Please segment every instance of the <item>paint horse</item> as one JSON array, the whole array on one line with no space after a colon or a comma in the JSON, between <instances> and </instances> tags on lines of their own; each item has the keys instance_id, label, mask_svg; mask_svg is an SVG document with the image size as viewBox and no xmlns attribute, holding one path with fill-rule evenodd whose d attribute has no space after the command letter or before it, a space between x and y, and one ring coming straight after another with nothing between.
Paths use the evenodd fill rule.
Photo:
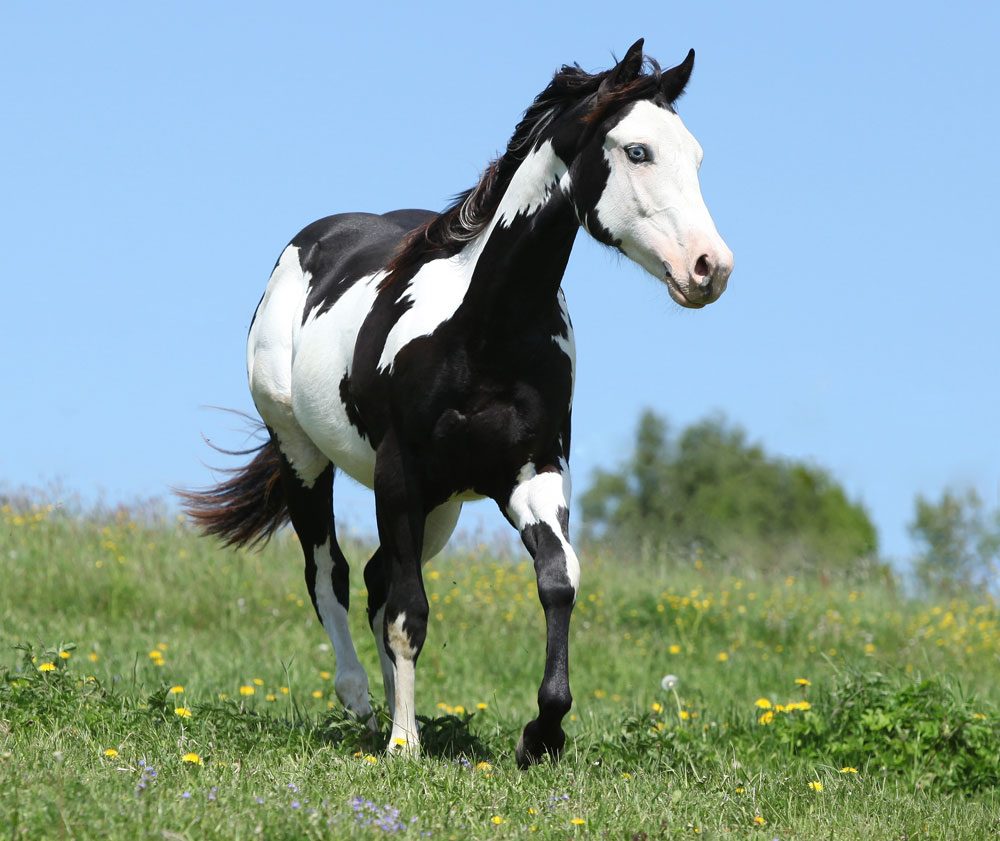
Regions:
<instances>
[{"instance_id":1,"label":"paint horse","mask_svg":"<svg viewBox=\"0 0 1000 841\"><path fill-rule=\"evenodd\" d=\"M563 67L528 108L501 156L489 165L478 183L441 213L419 210L333 215L305 227L282 252L255 313L248 337L247 367L252 398L271 436L250 461L212 489L186 493L187 508L204 530L238 546L265 539L289 517L305 554L306 580L313 605L336 650L336 693L348 709L374 725L366 674L358 659L348 626L348 565L335 537L331 487L338 468L374 490L379 546L365 568L369 621L376 640L392 723L389 750L415 753L420 745L414 705L415 667L428 630L428 604L420 567L447 544L465 500L491 498L518 532L533 559L547 628L546 657L536 717L525 726L515 754L520 767L560 753L566 739L560 724L571 706L568 666L568 628L579 585L579 563L569 538L571 413L575 359L574 336L561 283L578 228L621 252L665 284L674 302L697 309L716 300L725 289L734 262L702 199L697 175L703 152L674 109L693 69L694 53L668 71L644 56L640 39L612 69L591 75L576 65Z\"/></svg>"}]
</instances>

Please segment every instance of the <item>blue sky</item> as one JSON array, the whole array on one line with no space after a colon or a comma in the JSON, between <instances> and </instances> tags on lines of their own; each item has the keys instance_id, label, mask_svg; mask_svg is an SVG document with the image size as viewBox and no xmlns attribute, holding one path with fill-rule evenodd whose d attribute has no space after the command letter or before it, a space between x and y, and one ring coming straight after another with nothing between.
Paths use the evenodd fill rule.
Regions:
<instances>
[{"instance_id":1,"label":"blue sky","mask_svg":"<svg viewBox=\"0 0 1000 841\"><path fill-rule=\"evenodd\" d=\"M650 277L580 235L564 284L577 332L579 363L573 461L576 489L585 488L591 470L624 457L641 407L650 406L680 425L721 410L772 451L827 466L874 515L886 553L898 559L913 551L905 530L915 495L971 483L995 506L1000 478L1000 284L995 278L1000 168L997 163L1000 7L988 3L554 4L383 4L3 4L0 86L6 114L0 140L0 242L6 262L0 332L4 385L0 481L8 488L57 482L89 499L164 495L170 485L207 484L215 457L199 438L240 445L239 423L205 405L251 409L244 371L245 331L274 261L289 238L306 223L334 211L444 206L502 148L521 112L564 61L602 70L642 34L648 53L671 65L696 48L696 70L679 111L706 151L701 187L718 226L736 256L736 269L724 298L704 311L682 311ZM339 517L358 529L370 528L368 493L342 479L337 492ZM502 528L487 502L462 515L467 528Z\"/></svg>"}]
</instances>

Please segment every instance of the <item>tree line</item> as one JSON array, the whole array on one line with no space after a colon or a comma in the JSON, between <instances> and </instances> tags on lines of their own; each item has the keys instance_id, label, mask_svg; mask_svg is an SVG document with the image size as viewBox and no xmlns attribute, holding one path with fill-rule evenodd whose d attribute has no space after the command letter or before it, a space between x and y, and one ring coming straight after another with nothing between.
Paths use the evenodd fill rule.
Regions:
<instances>
[{"instance_id":1,"label":"tree line","mask_svg":"<svg viewBox=\"0 0 1000 841\"><path fill-rule=\"evenodd\" d=\"M580 500L584 537L623 547L652 546L678 551L700 550L762 567L850 573L880 565L877 532L864 505L850 498L841 484L826 470L812 463L770 455L739 426L720 416L708 417L675 432L663 417L647 409L639 419L631 453L615 469L597 469ZM974 491L946 490L938 499L916 498L910 532L919 549L913 567L918 582L928 590L951 591L987 586L995 579L1000 557L1000 509L989 511Z\"/></svg>"}]
</instances>

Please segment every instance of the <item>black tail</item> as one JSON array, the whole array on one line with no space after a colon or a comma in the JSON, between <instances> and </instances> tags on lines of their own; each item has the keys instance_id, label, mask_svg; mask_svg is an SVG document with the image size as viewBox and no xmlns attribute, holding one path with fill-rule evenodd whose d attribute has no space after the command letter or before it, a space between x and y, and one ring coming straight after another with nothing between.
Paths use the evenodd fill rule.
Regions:
<instances>
[{"instance_id":1,"label":"black tail","mask_svg":"<svg viewBox=\"0 0 1000 841\"><path fill-rule=\"evenodd\" d=\"M182 500L184 509L203 533L218 536L228 546L253 546L267 542L277 529L289 520L281 479L281 456L272 437L259 446L245 450L233 451L215 448L228 455L255 455L246 466L223 470L230 477L214 486L203 490L176 490Z\"/></svg>"}]
</instances>

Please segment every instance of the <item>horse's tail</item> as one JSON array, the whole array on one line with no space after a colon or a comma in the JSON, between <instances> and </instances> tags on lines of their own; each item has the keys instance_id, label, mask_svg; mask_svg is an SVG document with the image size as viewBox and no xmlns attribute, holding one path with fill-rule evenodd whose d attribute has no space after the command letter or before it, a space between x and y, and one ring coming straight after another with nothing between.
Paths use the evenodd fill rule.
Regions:
<instances>
[{"instance_id":1,"label":"horse's tail","mask_svg":"<svg viewBox=\"0 0 1000 841\"><path fill-rule=\"evenodd\" d=\"M281 481L281 460L275 439L270 438L259 446L244 450L232 451L214 447L227 455L254 455L246 466L222 470L228 477L214 486L201 490L176 490L184 509L204 534L218 536L226 546L253 546L267 542L277 529L289 521L289 517Z\"/></svg>"}]
</instances>

